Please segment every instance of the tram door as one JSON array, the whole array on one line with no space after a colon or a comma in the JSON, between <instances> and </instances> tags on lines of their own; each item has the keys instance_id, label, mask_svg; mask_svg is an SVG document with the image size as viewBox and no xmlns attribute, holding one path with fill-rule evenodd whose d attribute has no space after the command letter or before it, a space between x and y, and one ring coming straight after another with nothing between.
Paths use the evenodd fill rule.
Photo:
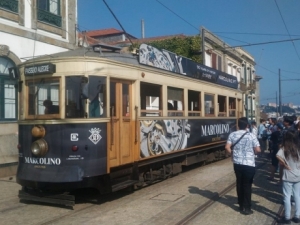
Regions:
<instances>
[{"instance_id":1,"label":"tram door","mask_svg":"<svg viewBox=\"0 0 300 225\"><path fill-rule=\"evenodd\" d=\"M131 83L127 81L117 80L111 80L110 85L110 132L109 130L110 136L109 155L110 161L109 165L112 167L121 165L132 162L133 158L133 138L132 134L133 128L130 116L132 112L130 112L131 99Z\"/></svg>"}]
</instances>

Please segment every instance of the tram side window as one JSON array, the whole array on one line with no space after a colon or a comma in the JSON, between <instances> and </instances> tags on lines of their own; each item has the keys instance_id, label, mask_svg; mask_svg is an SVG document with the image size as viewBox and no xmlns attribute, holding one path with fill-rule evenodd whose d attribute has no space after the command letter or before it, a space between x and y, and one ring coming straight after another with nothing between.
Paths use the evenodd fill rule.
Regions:
<instances>
[{"instance_id":1,"label":"tram side window","mask_svg":"<svg viewBox=\"0 0 300 225\"><path fill-rule=\"evenodd\" d=\"M200 116L201 114L201 92L194 91L190 90L188 90L188 116Z\"/></svg>"},{"instance_id":2,"label":"tram side window","mask_svg":"<svg viewBox=\"0 0 300 225\"><path fill-rule=\"evenodd\" d=\"M183 116L183 89L176 88L172 87L168 87L168 116Z\"/></svg>"},{"instance_id":3,"label":"tram side window","mask_svg":"<svg viewBox=\"0 0 300 225\"><path fill-rule=\"evenodd\" d=\"M89 108L89 118L93 118L104 117L106 116L106 79L105 77L93 76L89 76L88 87Z\"/></svg>"},{"instance_id":4,"label":"tram side window","mask_svg":"<svg viewBox=\"0 0 300 225\"><path fill-rule=\"evenodd\" d=\"M160 85L153 84L141 82L140 86L140 90L141 110L141 116L162 116L162 102L161 104L162 96L162 86Z\"/></svg>"},{"instance_id":5,"label":"tram side window","mask_svg":"<svg viewBox=\"0 0 300 225\"><path fill-rule=\"evenodd\" d=\"M214 95L212 94L206 94L204 95L205 107L205 116L214 116L215 110L215 108L214 103L215 105L214 99Z\"/></svg>"},{"instance_id":6,"label":"tram side window","mask_svg":"<svg viewBox=\"0 0 300 225\"><path fill-rule=\"evenodd\" d=\"M229 97L229 116L231 117L235 117L236 115L236 99L234 98Z\"/></svg>"},{"instance_id":7,"label":"tram side window","mask_svg":"<svg viewBox=\"0 0 300 225\"><path fill-rule=\"evenodd\" d=\"M86 77L78 76L68 76L70 77L66 77L66 82L65 99L66 97L65 103L66 113L65 117L68 118L84 118L86 111L85 113L85 108L87 100L86 101L87 96L85 95L88 95L87 90L82 90L85 88L88 81Z\"/></svg>"},{"instance_id":8,"label":"tram side window","mask_svg":"<svg viewBox=\"0 0 300 225\"><path fill-rule=\"evenodd\" d=\"M59 114L59 89L60 87L59 80L55 80L51 79L51 80L42 79L38 81L32 81L28 83L29 92L28 101L28 115L40 115Z\"/></svg>"},{"instance_id":9,"label":"tram side window","mask_svg":"<svg viewBox=\"0 0 300 225\"><path fill-rule=\"evenodd\" d=\"M226 96L224 96L218 95L218 116L221 117L226 117L227 115L226 108L227 110L226 101Z\"/></svg>"}]
</instances>

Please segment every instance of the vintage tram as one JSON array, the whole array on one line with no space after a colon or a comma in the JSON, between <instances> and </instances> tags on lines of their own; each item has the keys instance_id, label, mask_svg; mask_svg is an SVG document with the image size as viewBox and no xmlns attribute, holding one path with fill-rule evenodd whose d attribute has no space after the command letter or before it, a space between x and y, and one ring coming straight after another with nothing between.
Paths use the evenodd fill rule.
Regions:
<instances>
[{"instance_id":1,"label":"vintage tram","mask_svg":"<svg viewBox=\"0 0 300 225\"><path fill-rule=\"evenodd\" d=\"M21 199L71 205L75 203L74 196L65 194L75 189L94 188L103 193L113 192L131 186L138 186L182 172L182 166L215 160L224 157L224 146L229 133L236 129L236 118L242 115L242 93L238 88L237 78L197 63L168 51L157 49L145 44L141 44L138 54L124 53L117 47L99 44L91 47L34 58L20 65L19 87L19 163L17 173L17 181L22 187L18 195Z\"/></svg>"}]
</instances>

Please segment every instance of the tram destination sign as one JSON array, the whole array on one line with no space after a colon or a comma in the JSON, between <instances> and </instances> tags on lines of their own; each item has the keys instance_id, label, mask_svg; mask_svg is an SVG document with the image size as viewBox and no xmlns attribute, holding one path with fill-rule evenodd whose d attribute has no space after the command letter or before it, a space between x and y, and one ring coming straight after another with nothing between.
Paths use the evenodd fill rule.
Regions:
<instances>
[{"instance_id":1,"label":"tram destination sign","mask_svg":"<svg viewBox=\"0 0 300 225\"><path fill-rule=\"evenodd\" d=\"M26 76L40 75L45 74L52 74L56 72L56 66L54 64L48 63L44 63L46 64L38 64L30 66L26 66L24 70L25 77Z\"/></svg>"},{"instance_id":2,"label":"tram destination sign","mask_svg":"<svg viewBox=\"0 0 300 225\"><path fill-rule=\"evenodd\" d=\"M149 45L145 44L141 44L139 51L139 63L155 67L177 73L182 75L209 82L232 88L237 89L238 87L237 77L231 75L226 73L209 67L195 62L190 59L175 54L166 50L159 50Z\"/></svg>"}]
</instances>

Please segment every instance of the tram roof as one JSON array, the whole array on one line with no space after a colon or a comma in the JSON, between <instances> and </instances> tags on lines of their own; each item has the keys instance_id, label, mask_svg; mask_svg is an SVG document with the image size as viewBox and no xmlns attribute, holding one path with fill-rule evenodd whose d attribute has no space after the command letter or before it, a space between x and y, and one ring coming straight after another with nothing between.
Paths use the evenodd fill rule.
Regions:
<instances>
[{"instance_id":1,"label":"tram roof","mask_svg":"<svg viewBox=\"0 0 300 225\"><path fill-rule=\"evenodd\" d=\"M52 59L59 58L80 57L104 58L109 58L112 60L135 65L139 65L138 61L137 56L134 55L129 53L110 51L112 50L101 49L103 50L97 52L93 50L93 47L85 47L87 48L82 47L77 49L58 53L40 56L33 59L27 60L26 63L34 62L34 61L52 58Z\"/></svg>"}]
</instances>

